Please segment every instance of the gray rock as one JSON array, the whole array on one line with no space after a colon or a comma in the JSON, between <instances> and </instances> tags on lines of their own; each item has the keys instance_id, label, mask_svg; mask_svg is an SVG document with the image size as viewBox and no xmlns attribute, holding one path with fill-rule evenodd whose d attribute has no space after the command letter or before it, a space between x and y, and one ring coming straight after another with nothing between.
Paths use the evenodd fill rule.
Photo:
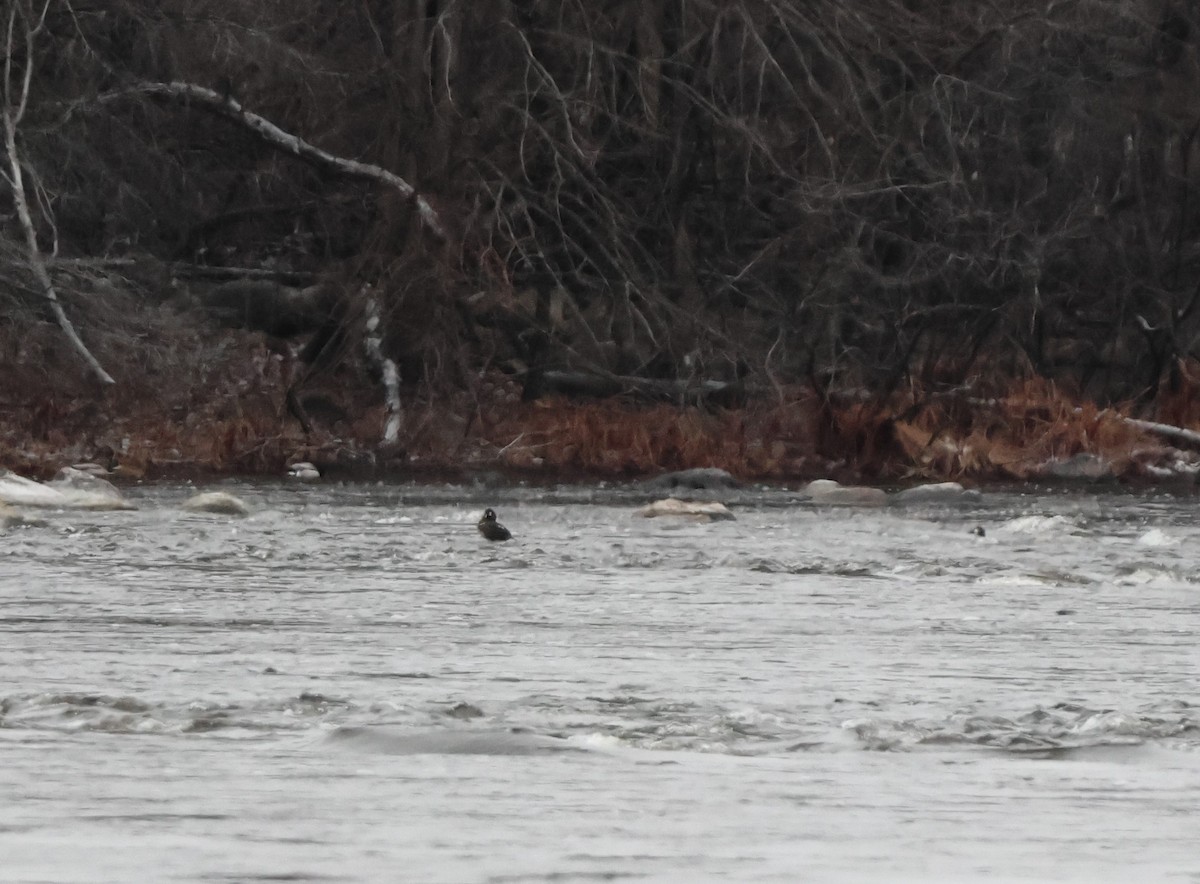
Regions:
<instances>
[{"instance_id":1,"label":"gray rock","mask_svg":"<svg viewBox=\"0 0 1200 884\"><path fill-rule=\"evenodd\" d=\"M735 520L734 516L723 503L715 502L684 501L673 498L668 498L650 504L637 510L636 514L645 518L664 516L682 517L690 520L707 522L725 520Z\"/></svg>"},{"instance_id":2,"label":"gray rock","mask_svg":"<svg viewBox=\"0 0 1200 884\"><path fill-rule=\"evenodd\" d=\"M80 471L64 468L52 482L43 484L20 476L5 470L0 470L0 501L16 505L99 510L127 510L136 508L122 497L119 491L107 481Z\"/></svg>"},{"instance_id":3,"label":"gray rock","mask_svg":"<svg viewBox=\"0 0 1200 884\"><path fill-rule=\"evenodd\" d=\"M813 504L847 506L884 506L887 502L887 494L881 489L863 486L844 486L832 480L814 480L803 490Z\"/></svg>"},{"instance_id":4,"label":"gray rock","mask_svg":"<svg viewBox=\"0 0 1200 884\"><path fill-rule=\"evenodd\" d=\"M64 493L69 497L92 498L97 501L108 500L120 505L124 508L129 506L124 500L118 489L109 481L92 472L78 469L74 467L63 467L47 485Z\"/></svg>"},{"instance_id":5,"label":"gray rock","mask_svg":"<svg viewBox=\"0 0 1200 884\"><path fill-rule=\"evenodd\" d=\"M563 751L584 751L565 739L515 730L439 728L435 730L417 731L381 725L369 725L356 727L341 727L331 733L328 739L346 750L396 755L471 755L504 756L532 755Z\"/></svg>"},{"instance_id":6,"label":"gray rock","mask_svg":"<svg viewBox=\"0 0 1200 884\"><path fill-rule=\"evenodd\" d=\"M235 496L226 492L203 492L195 495L184 502L180 508L190 512L202 512L225 515L242 516L249 515L250 509L244 502Z\"/></svg>"},{"instance_id":7,"label":"gray rock","mask_svg":"<svg viewBox=\"0 0 1200 884\"><path fill-rule=\"evenodd\" d=\"M1034 472L1041 477L1058 479L1093 480L1112 478L1114 474L1110 463L1105 459L1097 455L1084 452L1065 459L1053 458L1040 465Z\"/></svg>"},{"instance_id":8,"label":"gray rock","mask_svg":"<svg viewBox=\"0 0 1200 884\"><path fill-rule=\"evenodd\" d=\"M297 462L289 465L286 476L289 478L303 482L315 482L321 480L321 474L317 467L310 462Z\"/></svg>"},{"instance_id":9,"label":"gray rock","mask_svg":"<svg viewBox=\"0 0 1200 884\"><path fill-rule=\"evenodd\" d=\"M484 713L481 709L473 704L464 702L459 702L444 713L446 716L461 720L469 720L483 717Z\"/></svg>"},{"instance_id":10,"label":"gray rock","mask_svg":"<svg viewBox=\"0 0 1200 884\"><path fill-rule=\"evenodd\" d=\"M81 462L75 463L68 467L60 469L56 475L56 479L63 475L66 470L71 470L84 473L103 478L113 474L113 470L101 464L93 462Z\"/></svg>"},{"instance_id":11,"label":"gray rock","mask_svg":"<svg viewBox=\"0 0 1200 884\"><path fill-rule=\"evenodd\" d=\"M645 487L655 489L715 490L736 488L740 485L735 478L725 470L717 468L695 468L665 474L648 480L644 483Z\"/></svg>"},{"instance_id":12,"label":"gray rock","mask_svg":"<svg viewBox=\"0 0 1200 884\"><path fill-rule=\"evenodd\" d=\"M960 503L969 501L974 502L982 498L980 492L974 489L966 489L960 484L956 482L944 482L920 485L900 491L893 496L893 502L902 505L920 503Z\"/></svg>"}]
</instances>

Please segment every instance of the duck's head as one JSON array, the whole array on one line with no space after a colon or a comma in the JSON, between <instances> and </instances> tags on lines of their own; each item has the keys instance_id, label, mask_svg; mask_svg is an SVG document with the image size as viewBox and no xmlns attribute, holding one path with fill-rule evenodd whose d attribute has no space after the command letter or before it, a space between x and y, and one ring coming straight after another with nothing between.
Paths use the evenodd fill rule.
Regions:
<instances>
[{"instance_id":1,"label":"duck's head","mask_svg":"<svg viewBox=\"0 0 1200 884\"><path fill-rule=\"evenodd\" d=\"M493 509L487 508L482 517L481 521L488 522L492 522L496 521L497 517Z\"/></svg>"}]
</instances>

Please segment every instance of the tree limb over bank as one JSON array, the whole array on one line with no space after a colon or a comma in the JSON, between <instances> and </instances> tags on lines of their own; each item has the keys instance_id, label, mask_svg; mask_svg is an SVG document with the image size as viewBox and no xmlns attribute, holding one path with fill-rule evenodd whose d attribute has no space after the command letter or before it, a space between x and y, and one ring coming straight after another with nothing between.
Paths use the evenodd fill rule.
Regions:
<instances>
[{"instance_id":1,"label":"tree limb over bank","mask_svg":"<svg viewBox=\"0 0 1200 884\"><path fill-rule=\"evenodd\" d=\"M276 148L314 164L331 168L345 175L373 180L393 188L405 198L413 200L422 224L442 242L448 239L446 230L436 210L403 178L378 166L334 155L282 129L267 119L244 108L236 99L200 85L181 81L163 82L144 81L128 88L100 96L100 101L110 101L133 95L139 95L181 101L230 120L251 131Z\"/></svg>"}]
</instances>

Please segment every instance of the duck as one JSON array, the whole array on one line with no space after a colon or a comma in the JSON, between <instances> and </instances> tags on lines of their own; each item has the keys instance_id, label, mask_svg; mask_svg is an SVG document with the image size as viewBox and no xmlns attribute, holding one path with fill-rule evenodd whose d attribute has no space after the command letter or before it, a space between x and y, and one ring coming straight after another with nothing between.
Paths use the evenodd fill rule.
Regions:
<instances>
[{"instance_id":1,"label":"duck","mask_svg":"<svg viewBox=\"0 0 1200 884\"><path fill-rule=\"evenodd\" d=\"M478 531L489 541L505 541L510 540L512 536L510 531L498 522L494 510L487 508L477 524Z\"/></svg>"}]
</instances>

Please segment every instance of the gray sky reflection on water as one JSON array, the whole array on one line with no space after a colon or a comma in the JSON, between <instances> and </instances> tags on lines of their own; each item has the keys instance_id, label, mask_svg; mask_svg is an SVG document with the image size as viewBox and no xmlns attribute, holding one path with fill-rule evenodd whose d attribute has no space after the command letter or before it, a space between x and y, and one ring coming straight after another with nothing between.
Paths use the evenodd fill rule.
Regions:
<instances>
[{"instance_id":1,"label":"gray sky reflection on water","mask_svg":"<svg viewBox=\"0 0 1200 884\"><path fill-rule=\"evenodd\" d=\"M782 494L749 494L733 504L738 521L700 525L633 518L636 500L617 491L230 485L255 511L239 520L179 512L184 487L133 488L136 513L44 513L49 525L0 534L0 879L16 881L243 881L270 877L329 881L800 881L1155 881L1200 877L1192 814L1200 801L1200 716L1197 712L1200 570L1191 500L1143 496L989 495L971 508L819 509ZM490 545L473 528L484 506L493 506L517 539Z\"/></svg>"}]
</instances>

